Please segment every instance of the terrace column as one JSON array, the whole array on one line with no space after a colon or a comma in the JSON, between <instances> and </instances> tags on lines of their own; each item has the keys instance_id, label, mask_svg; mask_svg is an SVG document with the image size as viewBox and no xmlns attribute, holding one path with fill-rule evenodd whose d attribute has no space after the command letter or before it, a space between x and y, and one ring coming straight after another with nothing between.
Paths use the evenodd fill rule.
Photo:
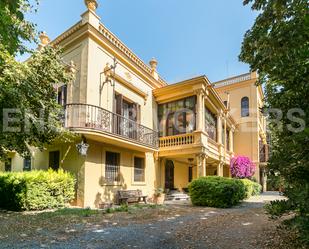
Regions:
<instances>
[{"instance_id":1,"label":"terrace column","mask_svg":"<svg viewBox=\"0 0 309 249\"><path fill-rule=\"evenodd\" d=\"M230 152L234 152L234 148L233 148L234 146L233 144L234 140L234 136L233 138L234 134L234 129L236 128L232 127L231 128L229 131L229 150Z\"/></svg>"},{"instance_id":2,"label":"terrace column","mask_svg":"<svg viewBox=\"0 0 309 249\"><path fill-rule=\"evenodd\" d=\"M197 101L196 120L196 130L199 131L204 131L204 111L205 106L204 99L205 95L203 90L201 89L197 89L199 90L196 90Z\"/></svg>"},{"instance_id":3,"label":"terrace column","mask_svg":"<svg viewBox=\"0 0 309 249\"><path fill-rule=\"evenodd\" d=\"M206 158L207 158L206 154L202 153L196 155L197 167L197 178L206 176Z\"/></svg>"},{"instance_id":4,"label":"terrace column","mask_svg":"<svg viewBox=\"0 0 309 249\"><path fill-rule=\"evenodd\" d=\"M222 144L222 113L220 113L222 112L218 113L217 118L217 142L218 144Z\"/></svg>"},{"instance_id":5,"label":"terrace column","mask_svg":"<svg viewBox=\"0 0 309 249\"><path fill-rule=\"evenodd\" d=\"M224 163L223 162L219 162L217 168L217 176L219 176L223 177L223 171Z\"/></svg>"}]
</instances>

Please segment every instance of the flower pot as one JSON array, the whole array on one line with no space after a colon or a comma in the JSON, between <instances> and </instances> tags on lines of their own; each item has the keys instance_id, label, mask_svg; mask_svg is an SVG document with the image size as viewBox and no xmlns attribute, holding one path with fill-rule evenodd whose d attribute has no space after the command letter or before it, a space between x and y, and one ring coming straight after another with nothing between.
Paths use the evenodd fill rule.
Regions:
<instances>
[{"instance_id":1,"label":"flower pot","mask_svg":"<svg viewBox=\"0 0 309 249\"><path fill-rule=\"evenodd\" d=\"M154 196L154 201L156 205L163 205L164 203L165 198L165 194L161 194L158 196Z\"/></svg>"}]
</instances>

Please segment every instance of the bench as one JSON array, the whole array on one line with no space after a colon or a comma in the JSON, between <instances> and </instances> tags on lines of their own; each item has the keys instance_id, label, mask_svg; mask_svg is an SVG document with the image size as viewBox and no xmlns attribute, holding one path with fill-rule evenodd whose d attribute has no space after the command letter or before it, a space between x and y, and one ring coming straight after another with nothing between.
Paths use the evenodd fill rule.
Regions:
<instances>
[{"instance_id":1,"label":"bench","mask_svg":"<svg viewBox=\"0 0 309 249\"><path fill-rule=\"evenodd\" d=\"M146 201L147 196L142 194L142 191L140 190L119 190L118 193L118 198L119 204L126 204L128 205L130 203L138 203L141 201L143 201L146 205L147 203L147 199Z\"/></svg>"}]
</instances>

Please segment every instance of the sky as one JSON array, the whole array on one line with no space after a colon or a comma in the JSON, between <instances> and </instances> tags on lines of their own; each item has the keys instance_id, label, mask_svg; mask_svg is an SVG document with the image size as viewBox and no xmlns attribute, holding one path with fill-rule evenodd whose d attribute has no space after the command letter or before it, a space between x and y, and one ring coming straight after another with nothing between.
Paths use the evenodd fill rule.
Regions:
<instances>
[{"instance_id":1,"label":"sky","mask_svg":"<svg viewBox=\"0 0 309 249\"><path fill-rule=\"evenodd\" d=\"M201 75L205 75L213 82L229 77L248 72L250 67L243 63L239 62L238 58L244 34L253 24L257 14L251 10L249 6L243 6L242 0L98 0L99 6L97 13L101 18L101 22L119 38L136 54L147 64L153 56L158 60L158 71L162 78L171 83ZM86 9L83 0L41 0L38 12L29 14L27 18L37 24L37 31L46 31L52 40L80 20L80 16Z\"/></svg>"}]
</instances>

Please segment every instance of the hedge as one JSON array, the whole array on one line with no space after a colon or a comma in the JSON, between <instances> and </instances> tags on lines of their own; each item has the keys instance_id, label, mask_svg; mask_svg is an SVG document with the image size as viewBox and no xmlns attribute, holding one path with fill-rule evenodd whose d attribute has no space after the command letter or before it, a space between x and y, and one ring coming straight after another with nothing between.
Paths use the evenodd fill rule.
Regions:
<instances>
[{"instance_id":1,"label":"hedge","mask_svg":"<svg viewBox=\"0 0 309 249\"><path fill-rule=\"evenodd\" d=\"M197 179L193 181L189 184L189 194L191 198L192 204L198 206L205 206L223 208L227 208L233 206L237 204L246 197L246 191L245 186L240 180L236 179L228 178L213 176L203 177Z\"/></svg>"},{"instance_id":2,"label":"hedge","mask_svg":"<svg viewBox=\"0 0 309 249\"><path fill-rule=\"evenodd\" d=\"M15 172L5 173L0 173L0 208L13 211L32 210L40 210L54 208L59 208L63 207L72 200L74 199L75 193L75 179L72 174L60 170L58 171L49 170L47 171Z\"/></svg>"},{"instance_id":3,"label":"hedge","mask_svg":"<svg viewBox=\"0 0 309 249\"><path fill-rule=\"evenodd\" d=\"M240 181L244 184L246 193L246 198L250 198L251 196L255 196L260 194L262 190L262 186L258 183L250 180L248 179L241 179Z\"/></svg>"}]
</instances>

